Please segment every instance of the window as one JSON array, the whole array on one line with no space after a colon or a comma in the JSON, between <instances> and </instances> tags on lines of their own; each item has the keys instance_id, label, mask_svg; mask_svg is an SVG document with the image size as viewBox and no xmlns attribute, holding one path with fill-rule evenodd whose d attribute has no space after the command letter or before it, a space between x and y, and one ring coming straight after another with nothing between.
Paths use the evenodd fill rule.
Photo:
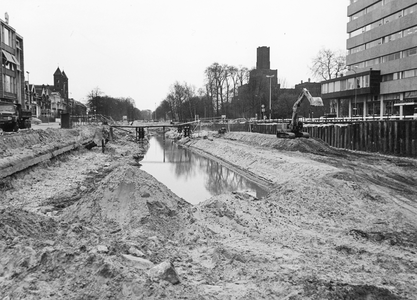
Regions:
<instances>
[{"instance_id":1,"label":"window","mask_svg":"<svg viewBox=\"0 0 417 300\"><path fill-rule=\"evenodd\" d=\"M416 70L414 69L410 70L404 71L403 70L401 78L408 78L416 76Z\"/></svg>"},{"instance_id":2,"label":"window","mask_svg":"<svg viewBox=\"0 0 417 300\"><path fill-rule=\"evenodd\" d=\"M351 68L364 68L365 66L365 62L361 62L353 65L351 65Z\"/></svg>"},{"instance_id":3,"label":"window","mask_svg":"<svg viewBox=\"0 0 417 300\"><path fill-rule=\"evenodd\" d=\"M335 83L334 81L334 91L336 92L340 92L340 81L336 81Z\"/></svg>"},{"instance_id":4,"label":"window","mask_svg":"<svg viewBox=\"0 0 417 300\"><path fill-rule=\"evenodd\" d=\"M10 93L15 93L15 78L12 77L7 75L3 75L3 81L4 91Z\"/></svg>"},{"instance_id":5,"label":"window","mask_svg":"<svg viewBox=\"0 0 417 300\"><path fill-rule=\"evenodd\" d=\"M387 36L383 38L383 43L387 43L398 39L402 38L402 32L398 32Z\"/></svg>"},{"instance_id":6,"label":"window","mask_svg":"<svg viewBox=\"0 0 417 300\"><path fill-rule=\"evenodd\" d=\"M349 78L347 81L347 90L355 89L354 88L354 78Z\"/></svg>"},{"instance_id":7,"label":"window","mask_svg":"<svg viewBox=\"0 0 417 300\"><path fill-rule=\"evenodd\" d=\"M326 83L327 84L322 84L322 94L324 94L328 93L328 84Z\"/></svg>"},{"instance_id":8,"label":"window","mask_svg":"<svg viewBox=\"0 0 417 300\"><path fill-rule=\"evenodd\" d=\"M407 92L404 94L404 98L407 99L413 98L417 98L417 91L410 91L412 92Z\"/></svg>"},{"instance_id":9,"label":"window","mask_svg":"<svg viewBox=\"0 0 417 300\"><path fill-rule=\"evenodd\" d=\"M334 91L334 82L330 82L329 84L328 82L328 91L329 93L333 93Z\"/></svg>"},{"instance_id":10,"label":"window","mask_svg":"<svg viewBox=\"0 0 417 300\"><path fill-rule=\"evenodd\" d=\"M401 52L398 52L382 57L382 61L383 63L388 62L394 60L400 59L401 58L400 55L401 57Z\"/></svg>"},{"instance_id":11,"label":"window","mask_svg":"<svg viewBox=\"0 0 417 300\"><path fill-rule=\"evenodd\" d=\"M363 33L364 31L365 33L365 28L363 27L351 32L349 35L350 38L357 36Z\"/></svg>"},{"instance_id":12,"label":"window","mask_svg":"<svg viewBox=\"0 0 417 300\"><path fill-rule=\"evenodd\" d=\"M403 51L403 57L407 57L416 55L417 53L417 47L415 48L414 48Z\"/></svg>"},{"instance_id":13,"label":"window","mask_svg":"<svg viewBox=\"0 0 417 300\"><path fill-rule=\"evenodd\" d=\"M408 35L417 33L417 26L404 30L404 36L407 36Z\"/></svg>"},{"instance_id":14,"label":"window","mask_svg":"<svg viewBox=\"0 0 417 300\"><path fill-rule=\"evenodd\" d=\"M391 73L393 74L386 74L382 76L382 82L391 81L393 80L393 75L395 74Z\"/></svg>"},{"instance_id":15,"label":"window","mask_svg":"<svg viewBox=\"0 0 417 300\"><path fill-rule=\"evenodd\" d=\"M379 40L375 40L368 43L366 43L365 48L368 49L369 49L382 44L382 39L377 39Z\"/></svg>"},{"instance_id":16,"label":"window","mask_svg":"<svg viewBox=\"0 0 417 300\"><path fill-rule=\"evenodd\" d=\"M413 13L417 11L417 5L412 5L414 6L409 7L404 10L404 16L408 15L409 14Z\"/></svg>"},{"instance_id":17,"label":"window","mask_svg":"<svg viewBox=\"0 0 417 300\"><path fill-rule=\"evenodd\" d=\"M383 24L383 20L381 19L367 26L370 26L369 30L372 29L373 29L382 25Z\"/></svg>"},{"instance_id":18,"label":"window","mask_svg":"<svg viewBox=\"0 0 417 300\"><path fill-rule=\"evenodd\" d=\"M349 50L349 54L352 54L365 50L365 44L358 46Z\"/></svg>"},{"instance_id":19,"label":"window","mask_svg":"<svg viewBox=\"0 0 417 300\"><path fill-rule=\"evenodd\" d=\"M382 6L382 1L378 1L378 2L366 8L366 13L368 13Z\"/></svg>"},{"instance_id":20,"label":"window","mask_svg":"<svg viewBox=\"0 0 417 300\"><path fill-rule=\"evenodd\" d=\"M3 27L3 40L4 44L9 45L7 46L11 46L11 35L9 29L8 29L5 27Z\"/></svg>"},{"instance_id":21,"label":"window","mask_svg":"<svg viewBox=\"0 0 417 300\"><path fill-rule=\"evenodd\" d=\"M393 14L388 16L389 17L384 18L384 24L391 22L397 19L402 17L403 15L403 11L399 11L399 12Z\"/></svg>"},{"instance_id":22,"label":"window","mask_svg":"<svg viewBox=\"0 0 417 300\"><path fill-rule=\"evenodd\" d=\"M362 77L361 79L362 87L367 88L365 87L369 87L369 80L370 76L368 75L363 75L365 76L360 76Z\"/></svg>"},{"instance_id":23,"label":"window","mask_svg":"<svg viewBox=\"0 0 417 300\"><path fill-rule=\"evenodd\" d=\"M365 66L368 67L375 65L378 65L379 63L380 58L374 58L376 59L372 59L365 62Z\"/></svg>"},{"instance_id":24,"label":"window","mask_svg":"<svg viewBox=\"0 0 417 300\"><path fill-rule=\"evenodd\" d=\"M399 93L396 93L392 94L387 94L383 95L383 99L384 101L387 100L396 100L400 99L400 95Z\"/></svg>"},{"instance_id":25,"label":"window","mask_svg":"<svg viewBox=\"0 0 417 300\"><path fill-rule=\"evenodd\" d=\"M351 21L356 19L364 15L365 14L365 10L366 9L362 10L351 16L350 19Z\"/></svg>"},{"instance_id":26,"label":"window","mask_svg":"<svg viewBox=\"0 0 417 300\"><path fill-rule=\"evenodd\" d=\"M346 89L346 85L347 81L346 80L342 80L340 83L340 89L341 91L345 91Z\"/></svg>"}]
</instances>

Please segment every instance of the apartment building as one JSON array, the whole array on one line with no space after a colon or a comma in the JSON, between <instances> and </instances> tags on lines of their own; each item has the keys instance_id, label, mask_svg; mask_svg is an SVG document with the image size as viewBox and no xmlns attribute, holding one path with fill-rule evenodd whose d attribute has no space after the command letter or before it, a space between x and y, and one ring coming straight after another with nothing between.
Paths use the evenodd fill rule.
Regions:
<instances>
[{"instance_id":1,"label":"apartment building","mask_svg":"<svg viewBox=\"0 0 417 300\"><path fill-rule=\"evenodd\" d=\"M30 104L25 102L25 91L24 68L23 39L20 35L16 33L15 29L9 25L9 17L7 13L5 15L5 20L0 20L0 49L2 58L0 72L1 81L0 82L0 101L12 102L22 104L22 107L29 109Z\"/></svg>"},{"instance_id":2,"label":"apartment building","mask_svg":"<svg viewBox=\"0 0 417 300\"><path fill-rule=\"evenodd\" d=\"M335 111L339 117L351 116L384 118L395 116L399 118L412 117L417 108L417 0L351 0L346 12L349 19L347 26L347 53L346 62L349 70L345 76L322 82L322 98L333 102Z\"/></svg>"}]
</instances>

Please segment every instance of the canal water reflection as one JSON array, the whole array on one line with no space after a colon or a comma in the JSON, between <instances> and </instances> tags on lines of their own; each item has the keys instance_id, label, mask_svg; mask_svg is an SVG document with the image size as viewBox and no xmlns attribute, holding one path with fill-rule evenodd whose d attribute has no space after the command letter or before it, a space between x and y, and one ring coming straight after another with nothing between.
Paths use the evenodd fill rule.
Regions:
<instances>
[{"instance_id":1,"label":"canal water reflection","mask_svg":"<svg viewBox=\"0 0 417 300\"><path fill-rule=\"evenodd\" d=\"M150 174L165 185L180 197L192 204L196 204L213 196L234 191L248 191L260 198L264 197L268 193L263 188L216 162L192 152L185 148L181 147L169 140L163 141L162 137L152 137L150 140L150 146L144 158L141 162L142 166L141 169Z\"/></svg>"}]
</instances>

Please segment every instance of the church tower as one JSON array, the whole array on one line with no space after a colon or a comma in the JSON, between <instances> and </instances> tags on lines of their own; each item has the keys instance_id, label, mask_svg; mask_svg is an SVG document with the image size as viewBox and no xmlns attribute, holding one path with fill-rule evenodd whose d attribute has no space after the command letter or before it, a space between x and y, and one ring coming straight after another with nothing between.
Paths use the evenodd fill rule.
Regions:
<instances>
[{"instance_id":1,"label":"church tower","mask_svg":"<svg viewBox=\"0 0 417 300\"><path fill-rule=\"evenodd\" d=\"M65 73L66 72L61 72L59 66L53 75L54 77L54 89L55 91L60 93L62 97L66 100L68 100L68 78Z\"/></svg>"}]
</instances>

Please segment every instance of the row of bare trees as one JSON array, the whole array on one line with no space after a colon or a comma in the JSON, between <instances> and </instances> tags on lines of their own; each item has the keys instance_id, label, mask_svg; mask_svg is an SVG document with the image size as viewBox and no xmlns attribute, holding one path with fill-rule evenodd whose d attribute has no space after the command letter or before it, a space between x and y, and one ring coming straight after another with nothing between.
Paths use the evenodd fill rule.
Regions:
<instances>
[{"instance_id":1,"label":"row of bare trees","mask_svg":"<svg viewBox=\"0 0 417 300\"><path fill-rule=\"evenodd\" d=\"M246 67L215 63L204 69L205 81L204 87L197 90L194 86L185 83L175 82L170 88L168 94L156 110L157 119L165 118L183 121L191 120L198 116L202 118L210 118L225 115L229 118L261 116L261 104L267 107L268 101L268 81L263 79L249 81L251 71ZM322 48L313 60L310 69L314 78L321 80L331 79L347 70L345 58L341 52ZM272 91L272 107L273 115L278 118L284 118L291 114L293 103L296 99L296 91L289 89L279 90L285 87L287 80L278 78L278 90ZM248 84L243 92L238 99L238 87ZM314 108L305 108L305 115L310 115L310 111L313 112ZM316 111L316 116L325 112Z\"/></svg>"},{"instance_id":2,"label":"row of bare trees","mask_svg":"<svg viewBox=\"0 0 417 300\"><path fill-rule=\"evenodd\" d=\"M131 98L116 98L109 96L105 95L99 88L95 88L88 94L87 105L89 108L89 113L92 115L102 115L106 116L111 117L115 120L122 120L123 116L127 116L128 120L144 119L145 117L140 110L135 107L135 101Z\"/></svg>"},{"instance_id":3,"label":"row of bare trees","mask_svg":"<svg viewBox=\"0 0 417 300\"><path fill-rule=\"evenodd\" d=\"M231 66L224 64L214 63L204 70L205 78L205 86L197 90L194 86L184 83L176 82L170 86L169 93L156 110L156 114L158 118L166 118L184 121L194 119L196 115L202 118L211 118L226 115L232 119L240 116L233 111L232 99L237 97L238 93L238 87L247 83L249 79L249 70L245 67L238 67Z\"/></svg>"},{"instance_id":4,"label":"row of bare trees","mask_svg":"<svg viewBox=\"0 0 417 300\"><path fill-rule=\"evenodd\" d=\"M214 63L205 69L205 73L206 87L206 94L213 104L217 115L221 114L226 116L229 112L227 111L230 106L231 100L237 97L238 87L241 86L249 81L249 70L245 67L241 67L237 68L226 64L221 65L218 63Z\"/></svg>"}]
</instances>

